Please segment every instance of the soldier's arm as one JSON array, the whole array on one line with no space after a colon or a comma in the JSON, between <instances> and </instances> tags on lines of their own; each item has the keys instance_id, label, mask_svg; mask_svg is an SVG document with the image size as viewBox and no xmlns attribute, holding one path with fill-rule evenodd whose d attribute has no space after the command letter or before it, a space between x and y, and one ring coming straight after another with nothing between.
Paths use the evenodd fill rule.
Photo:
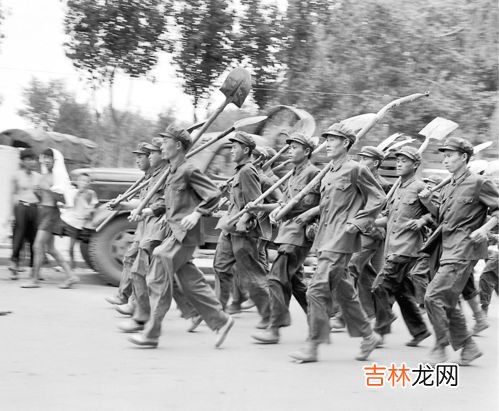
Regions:
<instances>
[{"instance_id":1,"label":"soldier's arm","mask_svg":"<svg viewBox=\"0 0 499 411\"><path fill-rule=\"evenodd\" d=\"M221 192L211 180L207 176L197 169L193 169L190 174L189 179L189 185L194 190L201 200L195 211L203 215L210 215L217 207L221 196Z\"/></svg>"},{"instance_id":2,"label":"soldier's arm","mask_svg":"<svg viewBox=\"0 0 499 411\"><path fill-rule=\"evenodd\" d=\"M351 222L351 225L355 226L360 231L365 232L377 216L381 209L386 196L382 188L369 170L364 166L359 166L357 181L357 186L362 195L366 200L364 208L359 211Z\"/></svg>"},{"instance_id":3,"label":"soldier's arm","mask_svg":"<svg viewBox=\"0 0 499 411\"><path fill-rule=\"evenodd\" d=\"M487 235L492 229L496 228L499 220L499 193L497 188L490 180L486 179L482 185L479 196L479 201L488 207L488 214L490 215L490 219L481 227L470 234L470 238L476 243L487 240Z\"/></svg>"}]
</instances>

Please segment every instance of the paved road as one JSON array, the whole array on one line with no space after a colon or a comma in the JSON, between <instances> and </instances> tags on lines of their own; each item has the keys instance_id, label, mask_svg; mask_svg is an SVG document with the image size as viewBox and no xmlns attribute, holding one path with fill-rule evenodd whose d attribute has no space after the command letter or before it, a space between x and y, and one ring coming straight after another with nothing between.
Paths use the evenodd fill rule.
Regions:
<instances>
[{"instance_id":1,"label":"paved road","mask_svg":"<svg viewBox=\"0 0 499 411\"><path fill-rule=\"evenodd\" d=\"M72 290L61 290L56 287L63 275L45 269L47 280L41 289L26 290L8 279L8 272L4 267L0 269L0 310L13 310L11 315L0 317L0 410L280 410L390 410L394 409L423 410L496 410L499 405L497 396L498 378L498 301L495 296L490 316L491 327L477 341L486 354L473 366L460 369L458 389L448 387L366 388L362 366L372 364L353 361L360 340L351 339L344 333L332 334L332 344L321 348L319 363L298 365L289 360L288 353L300 347L305 338L306 321L297 304L293 303L292 310L294 325L283 331L281 345L265 346L252 344L250 336L258 319L254 311L236 315L236 324L221 350L213 349L215 335L203 324L195 334L185 333L188 324L173 309L165 320L165 332L157 350L143 350L132 347L123 334L116 332L116 324L121 318L103 299L115 290L104 285L89 271L81 271L82 284ZM374 352L371 359L381 365L406 363L412 369L424 358L432 342L428 341L417 349L403 346L408 337L404 324L397 320L385 347Z\"/></svg>"}]
</instances>

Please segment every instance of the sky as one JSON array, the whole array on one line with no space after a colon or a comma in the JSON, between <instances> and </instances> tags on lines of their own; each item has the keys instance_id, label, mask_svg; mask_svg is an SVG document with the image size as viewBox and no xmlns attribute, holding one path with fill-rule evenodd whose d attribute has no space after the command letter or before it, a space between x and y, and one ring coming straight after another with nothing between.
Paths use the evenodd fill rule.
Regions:
<instances>
[{"instance_id":1,"label":"sky","mask_svg":"<svg viewBox=\"0 0 499 411\"><path fill-rule=\"evenodd\" d=\"M29 128L33 126L17 115L17 111L23 107L22 91L32 77L45 81L52 79L62 79L66 81L68 89L76 93L77 98L80 102L91 101L93 97L87 84L72 65L71 61L65 56L63 46L65 38L63 25L64 5L60 0L0 0L3 9L6 16L0 27L4 37L0 44L0 131L10 128ZM127 78L122 79L117 83L115 102L117 108L127 108L133 111L138 111L145 116L155 118L158 113L165 111L173 106L180 120L191 121L193 117L191 99L182 92L181 83L177 78L167 55L160 57L159 65L151 73L157 78L155 83L140 79L131 80ZM98 108L108 103L108 92L103 90L94 97ZM213 100L218 101L222 96L214 95Z\"/></svg>"}]
</instances>

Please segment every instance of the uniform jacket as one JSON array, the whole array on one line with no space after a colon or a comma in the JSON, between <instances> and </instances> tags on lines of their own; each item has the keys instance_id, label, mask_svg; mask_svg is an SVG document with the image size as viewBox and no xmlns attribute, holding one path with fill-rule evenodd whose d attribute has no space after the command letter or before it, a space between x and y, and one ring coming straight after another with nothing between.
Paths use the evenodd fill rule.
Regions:
<instances>
[{"instance_id":1,"label":"uniform jacket","mask_svg":"<svg viewBox=\"0 0 499 411\"><path fill-rule=\"evenodd\" d=\"M368 168L345 157L335 163L331 169L322 179L320 187L320 221L313 247L319 252L326 251L350 254L359 250L361 245L360 233L351 234L346 232L347 222L351 222L363 232L367 230L381 209L385 196L381 187Z\"/></svg>"}]
</instances>

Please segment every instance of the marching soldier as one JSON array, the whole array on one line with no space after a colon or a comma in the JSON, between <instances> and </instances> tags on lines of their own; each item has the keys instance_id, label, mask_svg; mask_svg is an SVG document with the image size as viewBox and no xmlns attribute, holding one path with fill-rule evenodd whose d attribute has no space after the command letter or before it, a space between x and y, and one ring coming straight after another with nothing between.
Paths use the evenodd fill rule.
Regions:
<instances>
[{"instance_id":1,"label":"marching soldier","mask_svg":"<svg viewBox=\"0 0 499 411\"><path fill-rule=\"evenodd\" d=\"M482 176L471 173L467 167L470 158L473 153L473 147L465 139L452 137L447 139L439 149L444 155L443 165L452 175L452 182L441 191L441 204L438 211L439 233L441 230L441 255L439 259L440 267L428 287L425 296L425 306L436 335L436 344L430 353L429 362L436 363L447 362L446 346L450 344L456 351L462 348L460 364L467 365L482 355L466 326L466 321L458 302L460 296L478 260L487 257L487 232L485 224L488 213L492 216L492 223L496 224L499 213L499 192L491 181ZM427 190L419 195L426 198L432 194Z\"/></svg>"},{"instance_id":2,"label":"marching soldier","mask_svg":"<svg viewBox=\"0 0 499 411\"><path fill-rule=\"evenodd\" d=\"M423 228L432 222L431 211L436 212L436 206L426 199L418 198L419 193L426 188L425 183L414 176L421 162L421 157L416 148L404 145L396 154L397 162L397 173L401 179L400 187L394 193L393 200L386 211L380 219L376 220L376 225L386 227L387 232L385 243L385 263L383 269L378 275L373 285L376 313L376 321L375 330L382 336L390 332L391 324L396 318L392 311L392 304L391 297L395 297L401 311L404 320L413 338L405 345L414 347L431 335L423 319L414 294L414 287L410 273L420 256L419 251L423 244Z\"/></svg>"},{"instance_id":3,"label":"marching soldier","mask_svg":"<svg viewBox=\"0 0 499 411\"><path fill-rule=\"evenodd\" d=\"M383 248L385 233L384 228L373 227L361 237L361 250L357 253L353 254L349 265L349 269L353 277L356 282L360 300L368 319L373 319L375 316L374 300L371 292L372 284L382 267L383 261ZM373 146L364 146L358 154L360 158L359 163L367 167L373 175L385 192L389 192L390 184L379 174L379 169L384 159L384 152Z\"/></svg>"},{"instance_id":4,"label":"marching soldier","mask_svg":"<svg viewBox=\"0 0 499 411\"><path fill-rule=\"evenodd\" d=\"M176 277L188 299L210 328L219 332L215 347L220 347L234 323L233 319L224 312L212 289L207 283L202 273L192 262L193 254L197 246L203 243L201 216L210 214L216 207L220 198L220 192L207 176L202 173L190 162L186 161L185 154L192 144L191 136L187 131L171 125L161 135L163 139L161 148L164 159L168 160L170 165L164 188L164 207L165 212L162 225L166 231L164 241L152 252L152 260L146 279L149 293L150 315L141 333L129 338L131 342L142 347L157 348L161 330L161 324L170 307L173 293L173 284ZM152 215L156 215L158 209L154 207Z\"/></svg>"},{"instance_id":5,"label":"marching soldier","mask_svg":"<svg viewBox=\"0 0 499 411\"><path fill-rule=\"evenodd\" d=\"M143 210L140 217L131 212L130 220L138 220L140 237L138 237L137 254L131 269L133 292L134 300L125 305L116 306L117 311L125 315L132 315L131 319L124 321L117 326L122 332L136 332L142 330L145 323L149 318L150 313L149 298L146 279L153 250L165 239L165 228L161 221L161 217L165 211L165 203L163 195L163 187L152 196L150 207ZM162 158L161 148L162 139L158 137L152 139L152 143L146 144L145 148L149 151L150 171L150 182L141 194L141 198L145 197L168 167L168 162ZM174 282L174 298L181 313L182 318L191 319L193 323L188 331L192 331L199 325L200 321L195 310Z\"/></svg>"},{"instance_id":6,"label":"marching soldier","mask_svg":"<svg viewBox=\"0 0 499 411\"><path fill-rule=\"evenodd\" d=\"M368 169L348 158L348 152L356 139L353 132L340 123L335 123L323 134L327 142L327 154L333 161L333 165L321 182L320 191L320 205L302 213L296 220L306 222L320 213L320 220L313 247L318 251L318 265L307 290L309 334L307 344L302 350L292 353L291 357L300 362L317 362L318 346L322 343L329 343L329 308L332 298L339 302L350 336L363 336L357 360L365 360L381 340L380 336L374 333L359 300L350 274L347 268L351 255L360 249L360 233L366 230L380 211L385 196L381 187Z\"/></svg>"},{"instance_id":7,"label":"marching soldier","mask_svg":"<svg viewBox=\"0 0 499 411\"><path fill-rule=\"evenodd\" d=\"M123 268L117 295L115 296L105 298L108 303L115 305L120 305L127 304L132 294L132 284L131 267L137 255L139 242L142 234L142 227L144 223L144 219L138 223L134 236L133 241L128 248L123 257ZM136 156L136 164L139 169L145 173L145 179L150 178L150 167L149 156L150 152L148 148L146 148L147 143L141 142L133 152ZM120 208L125 208L129 204L122 203Z\"/></svg>"},{"instance_id":8,"label":"marching soldier","mask_svg":"<svg viewBox=\"0 0 499 411\"><path fill-rule=\"evenodd\" d=\"M233 269L236 264L239 276L248 289L250 297L256 305L261 317L257 328L263 329L267 328L270 312L267 281L266 277L268 273L260 255L261 251L259 247L261 232L257 217L254 213L246 212L235 226L229 226L222 221L218 222L222 230L217 247L214 260L214 269L220 284L220 299L222 306L226 306L229 297L233 274ZM235 136L231 138L233 159L236 163L236 174L230 189L230 203L226 219L229 219L261 194L261 184L258 172L250 161L251 155L256 146L253 137L245 132L236 132Z\"/></svg>"},{"instance_id":9,"label":"marching soldier","mask_svg":"<svg viewBox=\"0 0 499 411\"><path fill-rule=\"evenodd\" d=\"M307 312L306 287L303 280L301 269L313 243L306 237L305 226L296 222L295 217L319 204L319 190L310 193L287 215L285 220L281 223L277 236L274 241L278 246L278 255L272 266L269 277L270 306L271 310L270 321L268 328L254 335L253 338L262 343L269 344L279 343L279 327L289 326L291 322L289 308L291 296L295 297L306 314ZM311 163L310 158L315 145L309 138L299 133L289 135L286 143L290 145L289 150L289 157L294 166L293 174L286 184L285 190L279 203L261 205L250 208L256 210L275 210L271 216L276 214L279 204L286 204L291 198L311 181L320 170Z\"/></svg>"}]
</instances>

